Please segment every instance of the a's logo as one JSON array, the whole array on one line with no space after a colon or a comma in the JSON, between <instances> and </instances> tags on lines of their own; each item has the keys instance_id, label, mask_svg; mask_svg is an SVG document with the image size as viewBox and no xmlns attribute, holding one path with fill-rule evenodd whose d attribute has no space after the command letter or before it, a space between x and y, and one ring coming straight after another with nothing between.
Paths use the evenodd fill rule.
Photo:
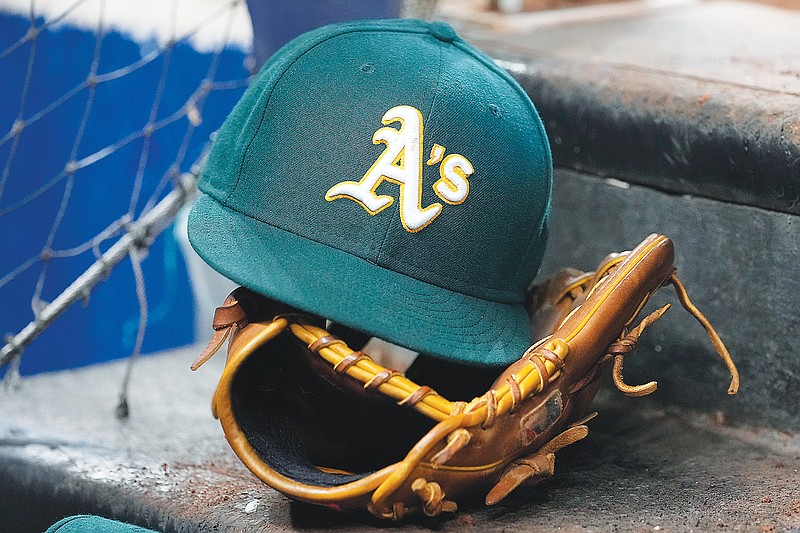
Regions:
<instances>
[{"instance_id":1,"label":"a's logo","mask_svg":"<svg viewBox=\"0 0 800 533\"><path fill-rule=\"evenodd\" d=\"M378 186L385 180L399 186L401 224L409 232L420 231L433 221L442 211L442 203L434 203L422 208L423 132L424 128L422 115L417 108L407 105L399 105L387 111L382 118L383 127L376 131L372 139L374 144L385 144L384 150L375 162L359 181L343 181L336 184L327 191L325 198L329 201L345 198L355 201L373 216L392 205L395 200L393 196L375 193ZM425 164L429 166L440 164L439 171L440 177L432 186L437 196L447 204L458 205L465 201L469 192L468 178L475 170L467 158L459 154L445 155L446 149L435 143ZM401 128L388 127L398 121Z\"/></svg>"}]
</instances>

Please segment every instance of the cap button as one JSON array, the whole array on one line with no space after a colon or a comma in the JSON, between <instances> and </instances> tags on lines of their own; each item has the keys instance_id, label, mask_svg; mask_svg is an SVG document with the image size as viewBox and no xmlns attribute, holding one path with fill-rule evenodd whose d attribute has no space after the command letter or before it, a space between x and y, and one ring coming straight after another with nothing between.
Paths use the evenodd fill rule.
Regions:
<instances>
[{"instance_id":1,"label":"cap button","mask_svg":"<svg viewBox=\"0 0 800 533\"><path fill-rule=\"evenodd\" d=\"M444 22L432 22L428 24L429 31L432 36L444 42L451 42L456 39L457 35L452 26Z\"/></svg>"}]
</instances>

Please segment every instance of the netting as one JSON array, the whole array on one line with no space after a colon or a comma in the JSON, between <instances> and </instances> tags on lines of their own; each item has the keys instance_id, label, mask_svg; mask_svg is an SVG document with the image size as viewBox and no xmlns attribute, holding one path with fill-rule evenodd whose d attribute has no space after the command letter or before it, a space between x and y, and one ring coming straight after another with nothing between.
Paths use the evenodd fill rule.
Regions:
<instances>
[{"instance_id":1,"label":"netting","mask_svg":"<svg viewBox=\"0 0 800 533\"><path fill-rule=\"evenodd\" d=\"M148 322L165 321L163 300L181 291L163 274L147 276L146 255L162 257L159 268L174 272L177 268L158 236L192 195L194 180L209 139L248 83L243 50L249 38L249 21L243 0L123 2L119 0L0 1L0 158L0 298L5 302L0 327L7 332L0 355L0 366L7 365L6 382L15 380L33 348L21 357L26 346L77 300L87 302L100 281L126 277L103 294L105 309L121 307L121 292L132 293L136 316L113 323L105 310L87 328L72 327L87 316L74 317L52 335L48 350L61 345L64 351L101 329L111 340L127 339L131 356L123 388L120 414L126 414L125 392L133 362L143 350ZM75 365L51 360L49 368ZM36 357L59 358L59 353L47 353ZM30 372L48 368L32 363ZM113 267L127 261L128 269ZM94 349L102 351L106 345L101 342ZM105 358L114 358L116 347Z\"/></svg>"}]
</instances>

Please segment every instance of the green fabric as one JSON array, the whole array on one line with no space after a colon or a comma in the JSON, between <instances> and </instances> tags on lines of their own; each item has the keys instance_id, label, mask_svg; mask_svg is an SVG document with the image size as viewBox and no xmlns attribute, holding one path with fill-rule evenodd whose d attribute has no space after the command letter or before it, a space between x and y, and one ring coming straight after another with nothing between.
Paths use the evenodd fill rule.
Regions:
<instances>
[{"instance_id":1,"label":"green fabric","mask_svg":"<svg viewBox=\"0 0 800 533\"><path fill-rule=\"evenodd\" d=\"M203 194L190 215L190 240L202 257L223 274L261 293L410 348L441 357L482 364L508 363L518 358L532 341L522 303L525 290L538 270L545 247L552 185L552 162L543 126L530 100L516 82L488 58L456 36L448 24L408 20L386 20L333 25L305 34L281 49L261 70L218 134L198 184ZM351 198L326 199L326 192L340 181L358 182L388 147L372 139L385 113L398 105L419 109L423 128L421 190L417 207L441 206L439 214L423 228L407 228L400 192L412 189L394 181L382 180L373 193L393 197L393 204L373 215ZM445 162L426 165L435 143L445 148L445 156L460 154L474 167L463 203L451 205L433 191ZM413 154L410 143L395 166L402 169ZM399 131L400 121L384 125Z\"/></svg>"},{"instance_id":2,"label":"green fabric","mask_svg":"<svg viewBox=\"0 0 800 533\"><path fill-rule=\"evenodd\" d=\"M77 515L64 518L52 525L45 533L157 533L156 531L97 516L85 515Z\"/></svg>"}]
</instances>

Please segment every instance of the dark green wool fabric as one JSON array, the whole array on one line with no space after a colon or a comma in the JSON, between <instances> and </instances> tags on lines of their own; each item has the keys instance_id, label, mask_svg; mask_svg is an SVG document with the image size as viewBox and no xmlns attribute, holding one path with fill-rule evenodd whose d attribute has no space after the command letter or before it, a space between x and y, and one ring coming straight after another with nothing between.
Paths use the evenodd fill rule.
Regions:
<instances>
[{"instance_id":1,"label":"dark green wool fabric","mask_svg":"<svg viewBox=\"0 0 800 533\"><path fill-rule=\"evenodd\" d=\"M157 533L156 531L117 521L104 518L98 516L84 515L78 515L67 517L52 525L45 533Z\"/></svg>"},{"instance_id":2,"label":"dark green wool fabric","mask_svg":"<svg viewBox=\"0 0 800 533\"><path fill-rule=\"evenodd\" d=\"M522 305L524 290L536 274L545 248L552 182L552 161L543 126L530 100L516 82L486 56L457 37L450 25L410 20L386 20L331 25L300 36L275 54L260 72L217 135L199 183L203 195L190 215L190 241L210 265L235 281L271 297L385 339L431 355L479 364L509 363L519 357L531 342L527 317Z\"/></svg>"}]
</instances>

